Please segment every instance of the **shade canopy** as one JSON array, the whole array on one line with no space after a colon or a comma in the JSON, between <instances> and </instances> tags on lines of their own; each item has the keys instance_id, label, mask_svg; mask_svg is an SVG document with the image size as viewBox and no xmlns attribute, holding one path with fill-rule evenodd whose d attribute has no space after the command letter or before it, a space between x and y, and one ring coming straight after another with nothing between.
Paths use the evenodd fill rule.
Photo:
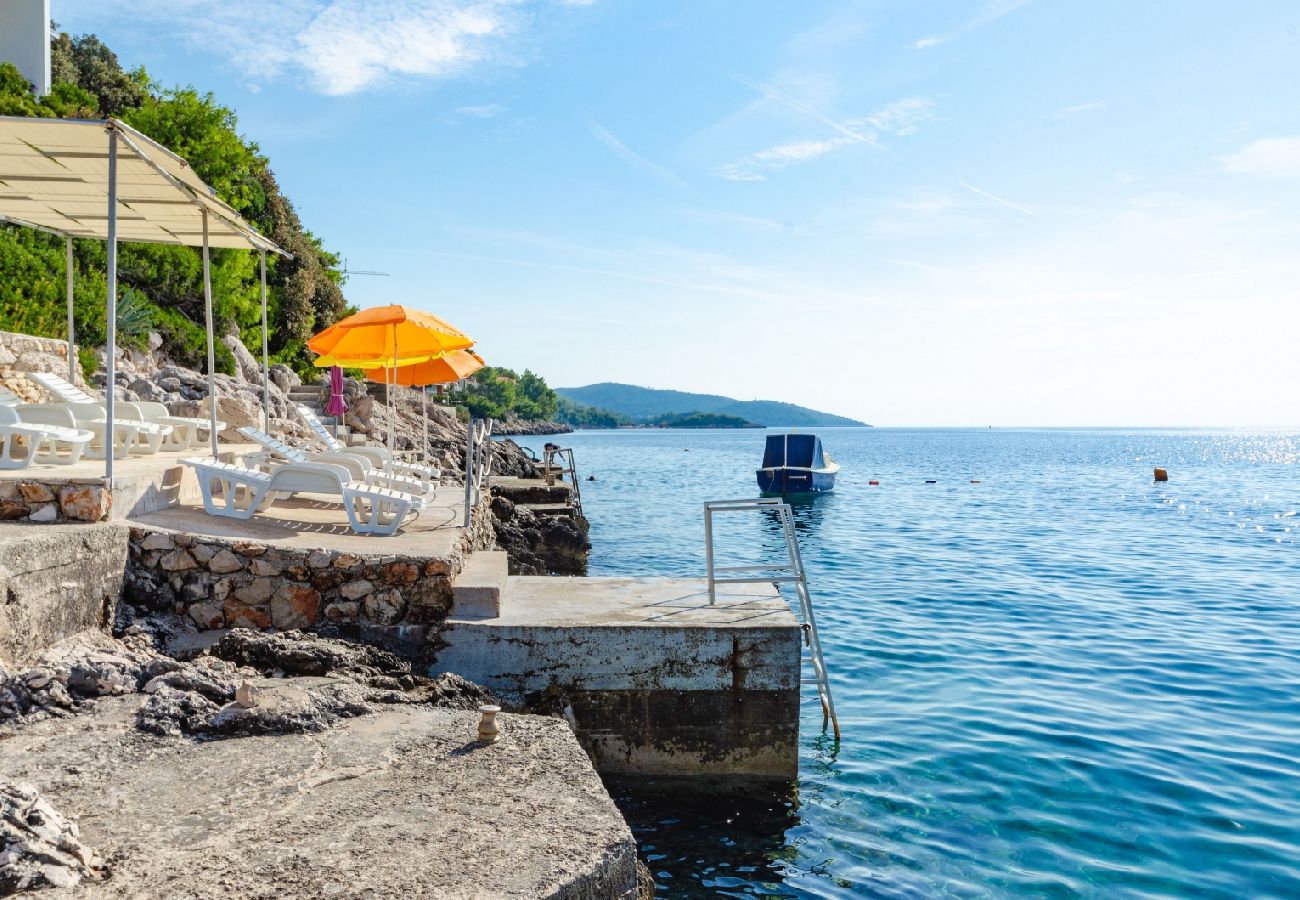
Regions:
<instances>
[{"instance_id":1,"label":"shade canopy","mask_svg":"<svg viewBox=\"0 0 1300 900\"><path fill-rule=\"evenodd\" d=\"M112 119L101 121L0 117L0 219L74 238L108 239L109 134L118 135L116 186L116 237L117 241L203 246L203 215L208 217L208 247L264 250L286 255L277 245L254 230L233 208L220 200L183 159L131 127Z\"/></svg>"},{"instance_id":2,"label":"shade canopy","mask_svg":"<svg viewBox=\"0 0 1300 900\"><path fill-rule=\"evenodd\" d=\"M395 369L371 368L365 370L366 379L377 383L389 380L398 385L409 387L422 387L431 385L452 383L467 377L482 368L485 364L482 358L469 350L457 350L423 362L399 366Z\"/></svg>"},{"instance_id":3,"label":"shade canopy","mask_svg":"<svg viewBox=\"0 0 1300 900\"><path fill-rule=\"evenodd\" d=\"M475 341L449 323L432 314L398 305L390 305L362 311L337 322L308 341L307 346L321 357L314 364L319 367L334 365L367 369L405 365L423 362L447 352L470 348Z\"/></svg>"}]
</instances>

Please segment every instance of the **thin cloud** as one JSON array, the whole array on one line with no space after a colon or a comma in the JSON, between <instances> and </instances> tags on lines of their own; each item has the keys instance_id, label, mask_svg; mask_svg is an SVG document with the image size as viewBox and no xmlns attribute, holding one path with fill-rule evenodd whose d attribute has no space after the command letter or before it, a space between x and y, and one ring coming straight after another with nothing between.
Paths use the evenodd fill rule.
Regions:
<instances>
[{"instance_id":1,"label":"thin cloud","mask_svg":"<svg viewBox=\"0 0 1300 900\"><path fill-rule=\"evenodd\" d=\"M836 121L800 105L767 87L736 79L742 83L755 88L768 97L809 115L838 132L837 136L825 139L806 139L782 143L719 166L714 173L715 177L738 182L766 180L764 173L811 161L853 144L866 143L879 149L888 149L879 139L880 134L903 136L915 134L923 123L933 118L933 102L926 98L912 97L893 102L861 120Z\"/></svg>"},{"instance_id":2,"label":"thin cloud","mask_svg":"<svg viewBox=\"0 0 1300 900\"><path fill-rule=\"evenodd\" d=\"M644 157L629 148L618 138L598 123L593 120L590 125L593 134L618 157L633 167L639 168L678 188L689 189L688 185L679 177L667 168Z\"/></svg>"},{"instance_id":3,"label":"thin cloud","mask_svg":"<svg viewBox=\"0 0 1300 900\"><path fill-rule=\"evenodd\" d=\"M1082 113L1102 109L1108 106L1107 101L1092 101L1066 107L1057 111L1052 114L1055 119L1064 119Z\"/></svg>"},{"instance_id":4,"label":"thin cloud","mask_svg":"<svg viewBox=\"0 0 1300 900\"><path fill-rule=\"evenodd\" d=\"M750 81L738 76L732 75L731 79L758 92L767 98L810 117L831 128L843 136L855 142L865 142L881 149L885 149L874 136L866 135L843 122L837 121L799 102L770 86L757 82Z\"/></svg>"},{"instance_id":5,"label":"thin cloud","mask_svg":"<svg viewBox=\"0 0 1300 900\"><path fill-rule=\"evenodd\" d=\"M1024 214L1036 218L1040 218L1039 214L1021 205L972 185L965 182L959 182L960 186L976 194Z\"/></svg>"},{"instance_id":6,"label":"thin cloud","mask_svg":"<svg viewBox=\"0 0 1300 900\"><path fill-rule=\"evenodd\" d=\"M451 78L483 65L515 65L524 61L522 37L536 16L519 0L244 0L118 0L118 19L141 29L223 57L250 82L261 82L288 75L300 79L317 92L338 97L408 80Z\"/></svg>"},{"instance_id":7,"label":"thin cloud","mask_svg":"<svg viewBox=\"0 0 1300 900\"><path fill-rule=\"evenodd\" d=\"M990 0L977 14L949 32L924 37L907 45L910 49L923 50L930 49L990 23L1031 2L1031 0Z\"/></svg>"},{"instance_id":8,"label":"thin cloud","mask_svg":"<svg viewBox=\"0 0 1300 900\"><path fill-rule=\"evenodd\" d=\"M1300 178L1300 136L1259 139L1246 145L1235 153L1217 158L1224 170L1230 173L1279 178Z\"/></svg>"},{"instance_id":9,"label":"thin cloud","mask_svg":"<svg viewBox=\"0 0 1300 900\"><path fill-rule=\"evenodd\" d=\"M480 105L463 106L456 109L457 115L467 118L486 119L494 118L507 110L503 105L493 103Z\"/></svg>"}]
</instances>

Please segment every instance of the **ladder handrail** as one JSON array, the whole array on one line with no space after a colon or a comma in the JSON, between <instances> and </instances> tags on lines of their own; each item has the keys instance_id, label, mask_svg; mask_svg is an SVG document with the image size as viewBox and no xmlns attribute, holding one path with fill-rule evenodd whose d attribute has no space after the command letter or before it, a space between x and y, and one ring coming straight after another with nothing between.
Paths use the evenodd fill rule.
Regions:
<instances>
[{"instance_id":1,"label":"ladder handrail","mask_svg":"<svg viewBox=\"0 0 1300 900\"><path fill-rule=\"evenodd\" d=\"M491 438L493 422L491 418L471 419L468 425L466 458L464 526L469 528L474 510L480 502L485 484L490 488L491 479L490 475L493 446Z\"/></svg>"},{"instance_id":2,"label":"ladder handrail","mask_svg":"<svg viewBox=\"0 0 1300 900\"><path fill-rule=\"evenodd\" d=\"M798 617L803 632L823 713L823 729L831 724L836 742L840 739L840 730L835 710L812 603L794 524L792 507L780 498L755 498L704 502L704 515L706 563L709 604L716 604L716 585L721 584L747 584L770 583L778 588L782 584L793 584L799 603ZM735 565L719 567L715 563L712 517L715 512L732 512L736 511L776 511L780 517L785 544L787 561L783 563ZM733 573L767 572L772 574L752 576Z\"/></svg>"},{"instance_id":3,"label":"ladder handrail","mask_svg":"<svg viewBox=\"0 0 1300 900\"><path fill-rule=\"evenodd\" d=\"M561 475L569 474L571 490L578 514L583 515L581 492L573 448L546 447L543 452L543 473L548 487L554 484L555 478L552 472L552 466L557 456L567 462L567 466L557 467Z\"/></svg>"}]
</instances>

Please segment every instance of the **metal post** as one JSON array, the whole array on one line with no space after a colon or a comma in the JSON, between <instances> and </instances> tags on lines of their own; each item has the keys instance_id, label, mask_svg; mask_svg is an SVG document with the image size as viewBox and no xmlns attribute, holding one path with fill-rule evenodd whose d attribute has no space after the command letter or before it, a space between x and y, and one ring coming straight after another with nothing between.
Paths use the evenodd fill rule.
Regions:
<instances>
[{"instance_id":1,"label":"metal post","mask_svg":"<svg viewBox=\"0 0 1300 900\"><path fill-rule=\"evenodd\" d=\"M715 590L712 522L712 510L707 502L704 508L705 545L706 557L706 566L709 600L711 606L715 601Z\"/></svg>"},{"instance_id":2,"label":"metal post","mask_svg":"<svg viewBox=\"0 0 1300 900\"><path fill-rule=\"evenodd\" d=\"M215 341L210 273L209 228L208 212L205 207L202 213L202 262L205 309L205 318L207 333L207 353L210 420L210 448L212 457L218 456L217 411L217 395L215 373Z\"/></svg>"},{"instance_id":3,"label":"metal post","mask_svg":"<svg viewBox=\"0 0 1300 900\"><path fill-rule=\"evenodd\" d=\"M427 405L427 386L421 386L422 406L423 440L422 447L422 460L427 465L429 456L428 451L428 428Z\"/></svg>"},{"instance_id":4,"label":"metal post","mask_svg":"<svg viewBox=\"0 0 1300 900\"><path fill-rule=\"evenodd\" d=\"M465 528L470 526L473 504L471 499L473 490L475 439L475 420L471 418L468 424L468 436L465 469L465 501L464 522Z\"/></svg>"},{"instance_id":5,"label":"metal post","mask_svg":"<svg viewBox=\"0 0 1300 900\"><path fill-rule=\"evenodd\" d=\"M106 487L112 491L115 447L114 400L115 377L117 264L117 131L111 124L108 129L109 141L107 248L106 370L107 380L105 395L106 429L104 438Z\"/></svg>"},{"instance_id":6,"label":"metal post","mask_svg":"<svg viewBox=\"0 0 1300 900\"><path fill-rule=\"evenodd\" d=\"M75 339L74 298L74 275L73 240L71 236L66 236L66 264L67 338L68 366L69 372L68 381L76 385L77 357Z\"/></svg>"},{"instance_id":7,"label":"metal post","mask_svg":"<svg viewBox=\"0 0 1300 900\"><path fill-rule=\"evenodd\" d=\"M264 414L264 431L267 435L271 433L270 422L269 361L267 311L267 304L266 250L262 248L260 256L261 300L262 349L264 376L263 394Z\"/></svg>"}]
</instances>

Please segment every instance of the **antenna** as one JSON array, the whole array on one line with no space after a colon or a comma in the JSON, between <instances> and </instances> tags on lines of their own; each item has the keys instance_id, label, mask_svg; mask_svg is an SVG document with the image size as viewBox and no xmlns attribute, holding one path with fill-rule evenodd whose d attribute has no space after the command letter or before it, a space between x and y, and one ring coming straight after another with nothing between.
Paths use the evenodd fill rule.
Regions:
<instances>
[{"instance_id":1,"label":"antenna","mask_svg":"<svg viewBox=\"0 0 1300 900\"><path fill-rule=\"evenodd\" d=\"M333 267L333 270L343 275L380 276L385 277L389 277L391 273L369 270L353 270L349 269L347 259L343 258L342 267Z\"/></svg>"}]
</instances>

